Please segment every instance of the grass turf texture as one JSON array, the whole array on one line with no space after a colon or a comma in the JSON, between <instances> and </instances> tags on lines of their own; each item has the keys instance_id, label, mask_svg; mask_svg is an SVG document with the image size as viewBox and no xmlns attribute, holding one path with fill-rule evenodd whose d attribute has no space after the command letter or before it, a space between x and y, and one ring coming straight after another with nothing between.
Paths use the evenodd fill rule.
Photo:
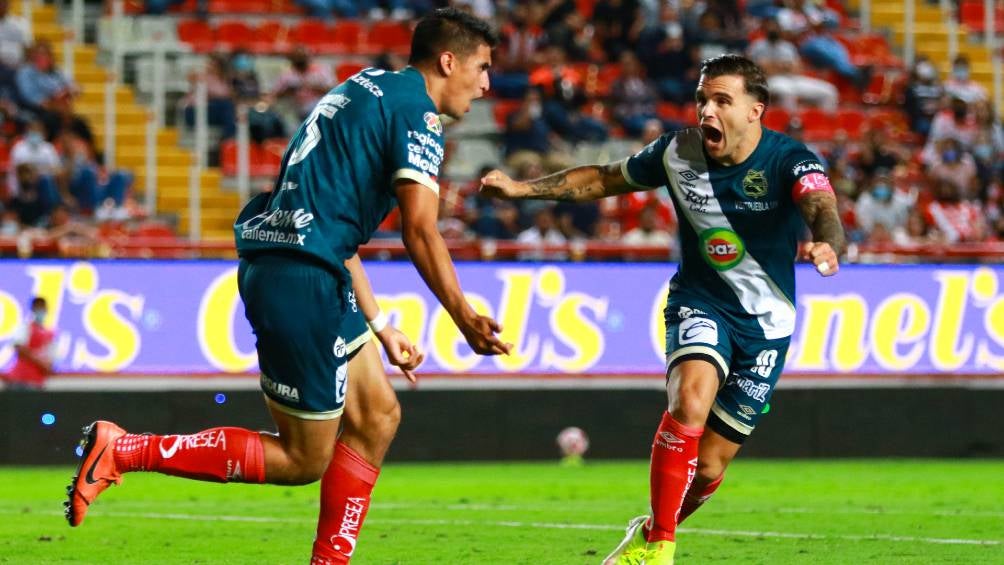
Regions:
<instances>
[{"instance_id":1,"label":"grass turf texture","mask_svg":"<svg viewBox=\"0 0 1004 565\"><path fill-rule=\"evenodd\" d=\"M736 460L715 497L682 526L677 563L810 564L915 563L1004 564L1004 461L764 461ZM647 462L589 462L583 467L562 467L556 463L464 464L392 464L384 468L353 564L596 564L620 539L627 520L647 509ZM316 517L317 486L289 487L209 484L150 474L127 474L123 484L104 493L80 528L70 529L62 518L62 496L72 468L0 468L0 563L140 564L163 563L305 564L309 558Z\"/></svg>"}]
</instances>

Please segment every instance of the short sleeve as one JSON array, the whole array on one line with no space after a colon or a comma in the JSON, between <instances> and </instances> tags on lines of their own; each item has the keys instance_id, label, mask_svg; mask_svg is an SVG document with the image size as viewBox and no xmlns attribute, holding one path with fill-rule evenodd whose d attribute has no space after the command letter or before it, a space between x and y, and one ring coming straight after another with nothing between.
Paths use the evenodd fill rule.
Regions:
<instances>
[{"instance_id":1,"label":"short sleeve","mask_svg":"<svg viewBox=\"0 0 1004 565\"><path fill-rule=\"evenodd\" d=\"M626 181L633 186L654 188L669 184L663 157L666 150L674 134L665 134L648 145L634 155L623 161L621 167L622 173Z\"/></svg>"},{"instance_id":2,"label":"short sleeve","mask_svg":"<svg viewBox=\"0 0 1004 565\"><path fill-rule=\"evenodd\" d=\"M19 326L12 337L12 343L15 345L19 345L23 346L28 344L30 336L30 328L28 322Z\"/></svg>"},{"instance_id":3,"label":"short sleeve","mask_svg":"<svg viewBox=\"0 0 1004 565\"><path fill-rule=\"evenodd\" d=\"M438 178L444 155L443 125L438 115L424 106L413 105L395 110L391 118L390 139L390 165L392 180L409 179L425 186L439 194Z\"/></svg>"},{"instance_id":4,"label":"short sleeve","mask_svg":"<svg viewBox=\"0 0 1004 565\"><path fill-rule=\"evenodd\" d=\"M790 187L792 199L795 203L811 192L833 192L830 182L825 173L825 168L817 156L800 143L797 148L789 153L783 164L784 186Z\"/></svg>"}]
</instances>

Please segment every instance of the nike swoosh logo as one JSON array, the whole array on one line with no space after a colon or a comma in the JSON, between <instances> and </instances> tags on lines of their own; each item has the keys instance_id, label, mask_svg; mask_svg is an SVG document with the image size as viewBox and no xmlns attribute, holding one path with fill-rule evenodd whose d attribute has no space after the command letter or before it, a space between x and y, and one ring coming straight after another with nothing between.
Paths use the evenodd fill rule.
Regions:
<instances>
[{"instance_id":1,"label":"nike swoosh logo","mask_svg":"<svg viewBox=\"0 0 1004 565\"><path fill-rule=\"evenodd\" d=\"M85 476L85 481L89 484L94 484L98 482L98 480L94 479L93 473L97 465L108 446L108 444L106 444L101 451L94 460L87 472Z\"/></svg>"}]
</instances>

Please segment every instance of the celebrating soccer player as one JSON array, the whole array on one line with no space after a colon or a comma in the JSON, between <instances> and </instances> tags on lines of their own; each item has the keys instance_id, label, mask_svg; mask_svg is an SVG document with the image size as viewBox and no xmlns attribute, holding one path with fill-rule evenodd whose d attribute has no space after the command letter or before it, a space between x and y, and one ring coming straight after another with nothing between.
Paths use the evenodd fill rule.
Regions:
<instances>
[{"instance_id":1,"label":"celebrating soccer player","mask_svg":"<svg viewBox=\"0 0 1004 565\"><path fill-rule=\"evenodd\" d=\"M495 320L477 314L464 298L447 248L437 228L439 170L445 153L440 113L459 120L489 88L488 71L497 37L485 22L456 9L440 9L419 21L413 36L409 67L397 73L367 68L323 96L289 143L273 192L252 198L234 223L239 256L238 283L247 318L256 336L262 388L279 433L272 434L231 427L216 428L189 435L131 435L111 422L99 421L86 428L83 458L70 488L66 514L71 526L80 525L93 499L128 471L152 471L201 480L302 485L321 479L321 507L312 564L348 563L385 453L397 429L400 409L368 330L378 337L390 360L411 378L423 355L380 312L356 252L396 204L401 208L402 238L414 265L477 354L507 354L510 348L495 335L502 329Z\"/></svg>"},{"instance_id":2,"label":"celebrating soccer player","mask_svg":"<svg viewBox=\"0 0 1004 565\"><path fill-rule=\"evenodd\" d=\"M837 274L844 238L833 191L818 159L801 143L763 127L761 121L769 99L765 75L752 61L738 55L724 55L704 61L696 94L699 127L666 134L626 160L606 165L581 166L528 182L515 181L496 170L482 178L482 192L500 197L581 201L667 186L680 219L681 265L671 281L665 317L668 407L657 429L652 446L650 478L652 516L640 516L629 523L626 536L603 563L661 565L674 562L676 526L708 499L720 485L726 468L758 422L781 373L795 323L795 258L810 261L823 277ZM812 232L812 241L797 247L804 221Z\"/></svg>"}]
</instances>

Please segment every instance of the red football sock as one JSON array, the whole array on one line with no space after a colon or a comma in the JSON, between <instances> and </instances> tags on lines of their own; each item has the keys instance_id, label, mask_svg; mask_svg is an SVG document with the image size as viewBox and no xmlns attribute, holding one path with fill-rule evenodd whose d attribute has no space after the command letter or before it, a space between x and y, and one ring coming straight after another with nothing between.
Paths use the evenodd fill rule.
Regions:
<instances>
[{"instance_id":1,"label":"red football sock","mask_svg":"<svg viewBox=\"0 0 1004 565\"><path fill-rule=\"evenodd\" d=\"M205 481L224 482L262 483L265 479L265 472L263 446L259 433L237 427L219 427L188 435L172 435L162 436L143 434L127 434L117 439L114 445L114 458L119 472L140 471L151 471Z\"/></svg>"},{"instance_id":2,"label":"red football sock","mask_svg":"<svg viewBox=\"0 0 1004 565\"><path fill-rule=\"evenodd\" d=\"M689 516L695 512L698 508L712 496L719 486L724 478L723 474L703 488L700 492L696 492L693 488L689 489L684 499L683 503L677 523L680 524Z\"/></svg>"},{"instance_id":3,"label":"red football sock","mask_svg":"<svg viewBox=\"0 0 1004 565\"><path fill-rule=\"evenodd\" d=\"M652 448L650 481L652 517L647 538L649 542L664 541L674 541L678 515L685 495L696 474L699 442L704 427L686 426L676 421L669 412L666 412L656 433Z\"/></svg>"},{"instance_id":4,"label":"red football sock","mask_svg":"<svg viewBox=\"0 0 1004 565\"><path fill-rule=\"evenodd\" d=\"M320 512L316 537L314 542L311 565L331 565L348 563L355 549L357 538L369 506L371 493L379 474L379 470L342 442L338 442L335 454L322 479Z\"/></svg>"}]
</instances>

